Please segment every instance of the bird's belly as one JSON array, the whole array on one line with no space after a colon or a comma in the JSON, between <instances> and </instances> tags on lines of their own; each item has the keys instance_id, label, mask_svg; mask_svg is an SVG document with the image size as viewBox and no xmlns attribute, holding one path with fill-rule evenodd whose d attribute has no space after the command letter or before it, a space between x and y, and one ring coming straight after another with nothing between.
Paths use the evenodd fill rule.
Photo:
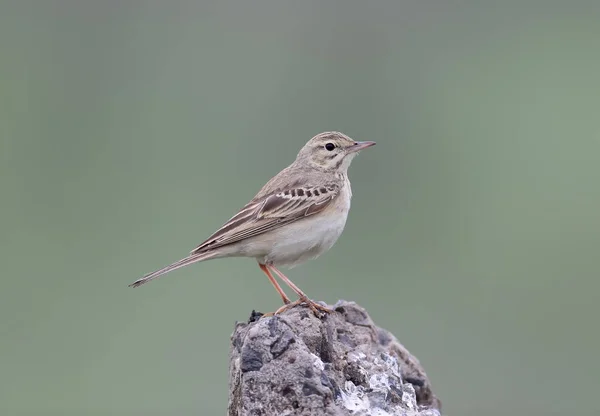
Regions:
<instances>
[{"instance_id":1,"label":"bird's belly","mask_svg":"<svg viewBox=\"0 0 600 416\"><path fill-rule=\"evenodd\" d=\"M262 260L259 257L259 261L267 263L271 262L276 265L294 266L303 262L317 257L331 248L340 236L344 228L347 216L338 212L332 212L331 214L323 215L317 215L312 218L307 218L287 225L273 231L272 245Z\"/></svg>"}]
</instances>

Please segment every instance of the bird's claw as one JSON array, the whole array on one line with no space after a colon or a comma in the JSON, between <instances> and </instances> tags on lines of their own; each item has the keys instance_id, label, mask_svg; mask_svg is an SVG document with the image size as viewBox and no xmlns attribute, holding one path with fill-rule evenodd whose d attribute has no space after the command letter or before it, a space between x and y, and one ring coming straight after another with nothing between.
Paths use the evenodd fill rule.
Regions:
<instances>
[{"instance_id":1,"label":"bird's claw","mask_svg":"<svg viewBox=\"0 0 600 416\"><path fill-rule=\"evenodd\" d=\"M277 315L282 313L296 306L304 303L309 307L318 318L322 317L323 314L320 312L327 313L332 313L332 310L317 303L313 301L306 297L301 297L301 298L293 302L284 305L274 312L273 315Z\"/></svg>"}]
</instances>

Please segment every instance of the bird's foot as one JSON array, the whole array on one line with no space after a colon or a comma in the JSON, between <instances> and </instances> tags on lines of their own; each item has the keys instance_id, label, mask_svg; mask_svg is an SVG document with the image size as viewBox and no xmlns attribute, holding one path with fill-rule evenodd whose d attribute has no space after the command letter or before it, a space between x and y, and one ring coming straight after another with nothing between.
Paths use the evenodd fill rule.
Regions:
<instances>
[{"instance_id":1,"label":"bird's foot","mask_svg":"<svg viewBox=\"0 0 600 416\"><path fill-rule=\"evenodd\" d=\"M276 311L274 312L270 312L264 313L260 316L263 317L271 317L277 314L281 310L283 311L288 309L281 309L284 308L291 308L291 307L296 305L297 303L296 301L293 306L292 303L287 297L285 298L283 298L284 306Z\"/></svg>"},{"instance_id":2,"label":"bird's foot","mask_svg":"<svg viewBox=\"0 0 600 416\"><path fill-rule=\"evenodd\" d=\"M282 313L296 306L305 303L319 319L322 315L322 313L330 313L334 312L334 311L315 302L311 300L307 297L302 297L297 300L288 304L284 305L272 314L277 315Z\"/></svg>"}]
</instances>

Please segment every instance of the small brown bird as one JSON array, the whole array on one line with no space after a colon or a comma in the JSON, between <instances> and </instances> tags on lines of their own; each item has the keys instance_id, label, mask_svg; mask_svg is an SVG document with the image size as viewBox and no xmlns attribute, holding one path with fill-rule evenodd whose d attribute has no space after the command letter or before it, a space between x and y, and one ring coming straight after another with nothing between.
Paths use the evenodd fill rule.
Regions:
<instances>
[{"instance_id":1,"label":"small brown bird","mask_svg":"<svg viewBox=\"0 0 600 416\"><path fill-rule=\"evenodd\" d=\"M186 257L172 264L145 276L128 286L137 287L169 272L196 262L225 257L248 257L257 259L260 268L267 276L283 300L284 306L276 310L276 314L300 303L305 303L318 315L318 311L330 312L330 310L313 301L279 270L277 266L293 266L317 257L331 248L343 231L349 210L352 193L347 171L352 159L362 150L375 144L370 141L358 142L339 132L324 132L314 137L300 150L295 161L270 180L247 205ZM300 297L296 302L291 302L271 273L272 271Z\"/></svg>"}]
</instances>

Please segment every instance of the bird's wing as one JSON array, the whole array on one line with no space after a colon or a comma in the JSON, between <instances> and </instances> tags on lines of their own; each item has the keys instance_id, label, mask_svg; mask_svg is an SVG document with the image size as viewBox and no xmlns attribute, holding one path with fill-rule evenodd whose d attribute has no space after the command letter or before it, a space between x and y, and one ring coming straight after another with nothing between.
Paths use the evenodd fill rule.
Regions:
<instances>
[{"instance_id":1,"label":"bird's wing","mask_svg":"<svg viewBox=\"0 0 600 416\"><path fill-rule=\"evenodd\" d=\"M243 208L205 241L193 250L190 254L196 254L204 252L262 234L290 223L315 214L322 211L339 195L340 188L336 183L315 187L295 187L271 193L261 198L254 199Z\"/></svg>"}]
</instances>

